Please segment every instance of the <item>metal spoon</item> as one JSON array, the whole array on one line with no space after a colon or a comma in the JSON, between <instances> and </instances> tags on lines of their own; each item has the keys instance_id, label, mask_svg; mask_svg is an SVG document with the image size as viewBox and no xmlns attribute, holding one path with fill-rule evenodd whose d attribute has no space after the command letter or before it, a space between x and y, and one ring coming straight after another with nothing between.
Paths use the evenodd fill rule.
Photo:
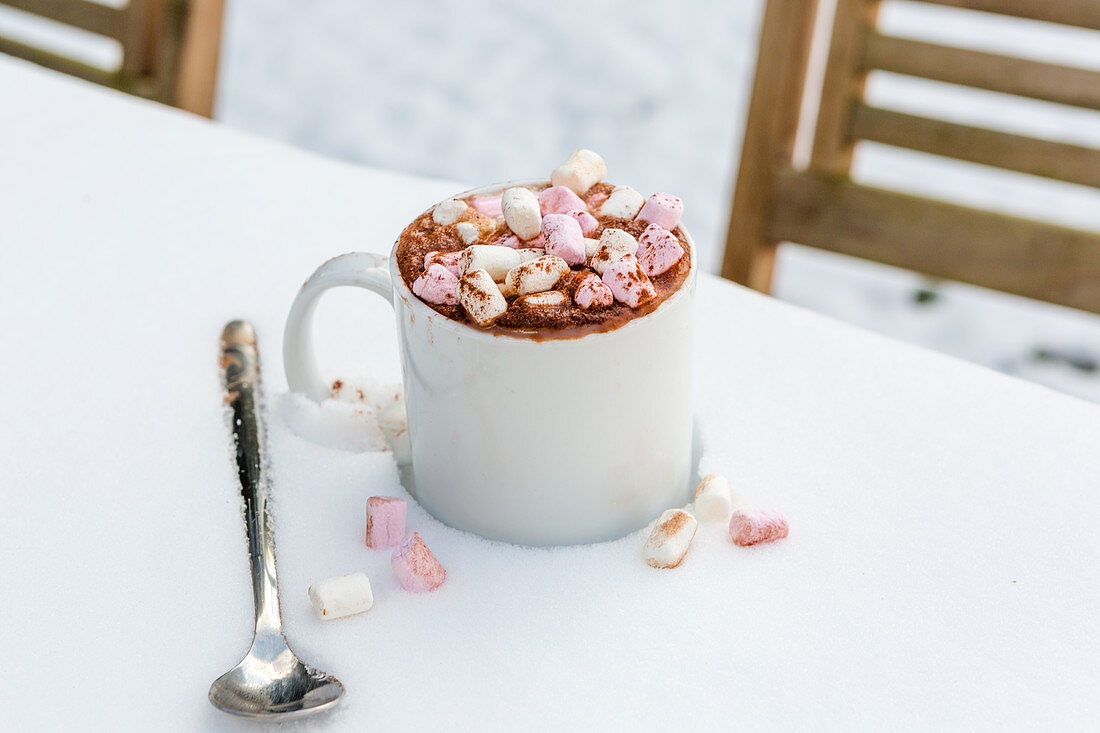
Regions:
<instances>
[{"instance_id":1,"label":"metal spoon","mask_svg":"<svg viewBox=\"0 0 1100 733\"><path fill-rule=\"evenodd\" d=\"M245 515L255 607L255 634L251 649L238 665L214 681L209 690L209 699L214 706L228 713L257 718L283 718L298 717L332 708L345 690L336 678L303 664L290 649L282 633L275 566L274 537L268 510L269 484L265 474L263 425L258 409L259 366L254 329L246 321L232 321L223 330L221 342L221 360L226 400L232 411L232 426L236 447L236 459L245 509Z\"/></svg>"}]
</instances>

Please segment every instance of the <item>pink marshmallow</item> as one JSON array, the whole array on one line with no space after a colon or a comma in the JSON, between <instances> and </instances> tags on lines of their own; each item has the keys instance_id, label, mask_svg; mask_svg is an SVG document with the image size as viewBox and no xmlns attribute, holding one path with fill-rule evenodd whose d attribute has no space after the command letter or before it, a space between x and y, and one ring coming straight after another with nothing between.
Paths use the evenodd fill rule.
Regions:
<instances>
[{"instance_id":1,"label":"pink marshmallow","mask_svg":"<svg viewBox=\"0 0 1100 733\"><path fill-rule=\"evenodd\" d=\"M596 210L608 199L610 194L607 192L598 192L590 195L586 200L586 204L589 209Z\"/></svg>"},{"instance_id":2,"label":"pink marshmallow","mask_svg":"<svg viewBox=\"0 0 1100 733\"><path fill-rule=\"evenodd\" d=\"M571 215L554 213L544 216L542 220L542 235L545 241L545 249L547 254L559 257L570 265L584 264L586 257L584 238L580 225Z\"/></svg>"},{"instance_id":3,"label":"pink marshmallow","mask_svg":"<svg viewBox=\"0 0 1100 733\"><path fill-rule=\"evenodd\" d=\"M580 226L583 235L586 236L595 232L598 227L598 223L597 219L585 210L577 209L565 212L576 220Z\"/></svg>"},{"instance_id":4,"label":"pink marshmallow","mask_svg":"<svg viewBox=\"0 0 1100 733\"><path fill-rule=\"evenodd\" d=\"M400 543L405 534L406 516L406 502L400 498L384 496L377 496L368 498L366 509L366 546L375 549L389 548Z\"/></svg>"},{"instance_id":5,"label":"pink marshmallow","mask_svg":"<svg viewBox=\"0 0 1100 733\"><path fill-rule=\"evenodd\" d=\"M429 268L432 264L438 264L443 266L450 271L458 278L462 274L459 260L462 254L462 251L444 253L433 251L425 255L424 265L425 269Z\"/></svg>"},{"instance_id":6,"label":"pink marshmallow","mask_svg":"<svg viewBox=\"0 0 1100 733\"><path fill-rule=\"evenodd\" d=\"M671 231L678 225L682 215L683 207L681 199L666 193L654 193L646 202L635 218L639 220L658 225L667 230Z\"/></svg>"},{"instance_id":7,"label":"pink marshmallow","mask_svg":"<svg viewBox=\"0 0 1100 733\"><path fill-rule=\"evenodd\" d=\"M609 287L594 273L584 273L574 291L574 301L580 307L585 309L607 307L613 303L614 297Z\"/></svg>"},{"instance_id":8,"label":"pink marshmallow","mask_svg":"<svg viewBox=\"0 0 1100 733\"><path fill-rule=\"evenodd\" d=\"M432 591L441 585L446 580L446 572L422 540L418 532L413 532L405 538L394 551L391 557L391 565L399 582L405 590L418 593Z\"/></svg>"},{"instance_id":9,"label":"pink marshmallow","mask_svg":"<svg viewBox=\"0 0 1100 733\"><path fill-rule=\"evenodd\" d=\"M566 186L559 185L550 187L539 193L538 198L542 215L553 214L561 214L576 209L585 210L585 202L579 196Z\"/></svg>"},{"instance_id":10,"label":"pink marshmallow","mask_svg":"<svg viewBox=\"0 0 1100 733\"><path fill-rule=\"evenodd\" d=\"M637 256L643 268L648 276L653 277L663 273L680 261L684 254L684 250L676 236L669 231L655 224L650 224L638 239L638 247Z\"/></svg>"},{"instance_id":11,"label":"pink marshmallow","mask_svg":"<svg viewBox=\"0 0 1100 733\"><path fill-rule=\"evenodd\" d=\"M602 277L604 283L611 291L615 299L633 308L645 303L656 297L656 290L642 268L636 256L627 254L607 268Z\"/></svg>"},{"instance_id":12,"label":"pink marshmallow","mask_svg":"<svg viewBox=\"0 0 1100 733\"><path fill-rule=\"evenodd\" d=\"M444 266L439 264L432 264L413 284L412 289L413 293L425 301L433 304L448 305L458 305L458 277Z\"/></svg>"},{"instance_id":13,"label":"pink marshmallow","mask_svg":"<svg viewBox=\"0 0 1100 733\"><path fill-rule=\"evenodd\" d=\"M761 510L757 511L739 509L733 512L729 526L730 535L733 542L741 546L749 546L762 543L774 542L787 537L789 533L789 527L787 519L779 512Z\"/></svg>"},{"instance_id":14,"label":"pink marshmallow","mask_svg":"<svg viewBox=\"0 0 1100 733\"><path fill-rule=\"evenodd\" d=\"M520 240L513 232L508 232L492 244L516 249L521 248L544 248L544 237L541 231L538 236L531 240Z\"/></svg>"},{"instance_id":15,"label":"pink marshmallow","mask_svg":"<svg viewBox=\"0 0 1100 733\"><path fill-rule=\"evenodd\" d=\"M485 215L497 219L502 219L503 217L501 198L502 194L478 196L469 201L469 205L476 210Z\"/></svg>"}]
</instances>

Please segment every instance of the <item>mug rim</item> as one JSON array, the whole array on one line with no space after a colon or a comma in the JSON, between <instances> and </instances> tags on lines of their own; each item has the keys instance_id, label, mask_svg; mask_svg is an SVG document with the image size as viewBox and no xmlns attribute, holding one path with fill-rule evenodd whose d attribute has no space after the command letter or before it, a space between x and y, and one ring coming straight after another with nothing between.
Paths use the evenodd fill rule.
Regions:
<instances>
[{"instance_id":1,"label":"mug rim","mask_svg":"<svg viewBox=\"0 0 1100 733\"><path fill-rule=\"evenodd\" d=\"M572 343L595 337L609 337L639 324L671 307L694 287L698 268L698 255L695 243L689 231L682 223L677 226L691 248L692 260L689 272L679 289L652 311L641 316L631 319L617 328L606 331L596 331L569 338L557 338L535 339L512 335L506 332L482 330L468 324L450 318L436 311L414 294L405 282L397 263L396 252L400 242L400 235L390 251L388 258L393 290L417 316L431 319L433 328L442 327L454 331L462 330L468 336L480 339L507 339L511 342L523 342L535 344ZM544 178L531 178L506 181L479 186L447 197L440 201L493 192L513 187L549 184L551 180ZM435 207L438 202L422 212L419 216Z\"/></svg>"}]
</instances>

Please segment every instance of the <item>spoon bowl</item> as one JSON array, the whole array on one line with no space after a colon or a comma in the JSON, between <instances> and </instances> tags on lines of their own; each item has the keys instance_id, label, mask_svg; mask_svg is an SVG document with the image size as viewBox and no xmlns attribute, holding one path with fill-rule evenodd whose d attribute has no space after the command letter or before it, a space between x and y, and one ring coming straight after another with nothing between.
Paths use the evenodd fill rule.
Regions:
<instances>
[{"instance_id":1,"label":"spoon bowl","mask_svg":"<svg viewBox=\"0 0 1100 733\"><path fill-rule=\"evenodd\" d=\"M257 718L274 717L285 718L302 716L325 710L335 705L345 690L336 678L303 664L289 648L282 636L256 637L250 651L240 663L213 682L209 691L209 699L216 708L232 714Z\"/></svg>"}]
</instances>

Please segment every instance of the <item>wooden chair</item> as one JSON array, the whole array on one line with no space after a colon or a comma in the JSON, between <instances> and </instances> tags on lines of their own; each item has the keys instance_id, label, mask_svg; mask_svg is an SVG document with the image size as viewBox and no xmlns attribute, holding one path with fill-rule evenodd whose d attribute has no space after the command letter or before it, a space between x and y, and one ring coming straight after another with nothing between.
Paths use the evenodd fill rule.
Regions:
<instances>
[{"instance_id":1,"label":"wooden chair","mask_svg":"<svg viewBox=\"0 0 1100 733\"><path fill-rule=\"evenodd\" d=\"M854 145L863 140L1100 188L1100 150L970 126L878 108L863 100L863 86L868 71L879 70L1100 111L1100 72L893 37L876 29L879 0L838 0L809 165L800 171L792 162L818 0L769 0L765 11L758 62L730 220L722 276L765 292L770 285L776 247L781 242L792 242L914 270L933 277L955 280L1100 313L1100 234L854 183L848 176ZM957 7L1100 30L1100 0L918 0L928 4Z\"/></svg>"},{"instance_id":2,"label":"wooden chair","mask_svg":"<svg viewBox=\"0 0 1100 733\"><path fill-rule=\"evenodd\" d=\"M127 5L117 8L83 0L0 0L1 4L92 33L117 40L122 49L122 62L118 69L108 70L0 36L0 52L26 59L46 67L130 93L165 103L208 117L212 116L224 4L224 0L131 0Z\"/></svg>"}]
</instances>

